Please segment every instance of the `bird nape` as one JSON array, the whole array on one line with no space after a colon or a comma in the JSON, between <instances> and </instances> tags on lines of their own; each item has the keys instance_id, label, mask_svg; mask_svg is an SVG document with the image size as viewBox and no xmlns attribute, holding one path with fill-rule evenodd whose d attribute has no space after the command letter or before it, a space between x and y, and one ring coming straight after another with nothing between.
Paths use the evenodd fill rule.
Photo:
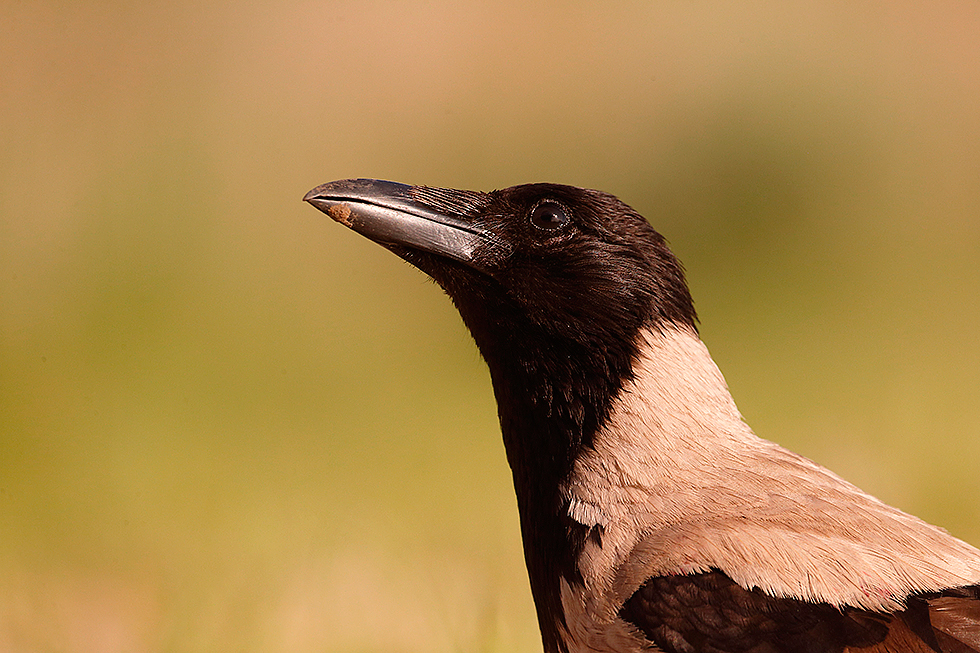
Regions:
<instances>
[{"instance_id":1,"label":"bird nape","mask_svg":"<svg viewBox=\"0 0 980 653\"><path fill-rule=\"evenodd\" d=\"M528 572L545 651L786 652L980 652L980 551L937 528L885 504L814 463L754 435L739 414L723 378L698 336L696 315L681 266L660 235L633 209L607 193L554 184L530 184L484 193L358 179L330 182L311 190L304 199L340 223L375 241L431 276L453 300L490 370L509 465L513 473Z\"/></svg>"}]
</instances>

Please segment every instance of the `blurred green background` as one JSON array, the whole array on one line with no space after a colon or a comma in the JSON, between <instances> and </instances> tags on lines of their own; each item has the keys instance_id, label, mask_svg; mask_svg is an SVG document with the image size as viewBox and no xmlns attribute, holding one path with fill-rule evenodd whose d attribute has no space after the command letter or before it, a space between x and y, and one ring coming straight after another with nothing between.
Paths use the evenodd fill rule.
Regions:
<instances>
[{"instance_id":1,"label":"blurred green background","mask_svg":"<svg viewBox=\"0 0 980 653\"><path fill-rule=\"evenodd\" d=\"M324 181L359 176L483 190L536 180L607 189L649 217L686 264L707 341L748 421L759 434L808 455L882 498L980 545L980 4L973 2L322 2L7 2L0 3L0 650L12 652L301 651L534 651L540 645L523 564L514 502L486 370L449 301L417 271L301 202L304 192Z\"/></svg>"}]
</instances>

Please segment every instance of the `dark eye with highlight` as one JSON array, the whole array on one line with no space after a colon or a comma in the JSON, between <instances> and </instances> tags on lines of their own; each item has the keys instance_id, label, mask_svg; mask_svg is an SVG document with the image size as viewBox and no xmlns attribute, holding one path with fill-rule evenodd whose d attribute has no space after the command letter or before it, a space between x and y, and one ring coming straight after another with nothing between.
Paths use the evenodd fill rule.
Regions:
<instances>
[{"instance_id":1,"label":"dark eye with highlight","mask_svg":"<svg viewBox=\"0 0 980 653\"><path fill-rule=\"evenodd\" d=\"M544 201L534 207L530 214L530 221L536 227L546 230L555 230L561 228L569 222L569 218L564 208L558 203L551 201Z\"/></svg>"}]
</instances>

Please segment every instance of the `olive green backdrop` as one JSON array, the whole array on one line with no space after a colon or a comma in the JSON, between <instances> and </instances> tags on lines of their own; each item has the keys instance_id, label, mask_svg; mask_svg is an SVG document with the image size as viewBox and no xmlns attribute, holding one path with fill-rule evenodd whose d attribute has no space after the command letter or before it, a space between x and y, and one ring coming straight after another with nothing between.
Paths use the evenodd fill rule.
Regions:
<instances>
[{"instance_id":1,"label":"olive green backdrop","mask_svg":"<svg viewBox=\"0 0 980 653\"><path fill-rule=\"evenodd\" d=\"M685 261L707 341L755 431L815 459L878 496L980 545L980 6L975 2L325 2L6 2L0 3L0 650L13 652L314 651L534 651L540 646L521 554L515 507L486 371L449 301L423 275L300 201L306 191L325 180L362 176L484 190L532 181L561 182L610 190L647 216Z\"/></svg>"}]
</instances>

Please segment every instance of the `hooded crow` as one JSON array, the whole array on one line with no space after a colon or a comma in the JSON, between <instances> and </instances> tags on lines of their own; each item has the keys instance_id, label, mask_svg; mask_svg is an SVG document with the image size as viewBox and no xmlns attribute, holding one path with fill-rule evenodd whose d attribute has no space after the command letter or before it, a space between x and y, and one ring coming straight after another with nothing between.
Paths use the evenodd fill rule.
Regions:
<instances>
[{"instance_id":1,"label":"hooded crow","mask_svg":"<svg viewBox=\"0 0 980 653\"><path fill-rule=\"evenodd\" d=\"M545 650L549 653L662 651L671 653L980 652L980 551L944 531L885 504L813 462L757 437L741 418L723 378L698 335L696 314L681 266L660 235L634 210L608 193L540 182L484 193L358 179L331 182L311 190L304 199L335 220L382 245L432 277L452 299L489 367L508 461L513 474L528 572Z\"/></svg>"}]
</instances>

